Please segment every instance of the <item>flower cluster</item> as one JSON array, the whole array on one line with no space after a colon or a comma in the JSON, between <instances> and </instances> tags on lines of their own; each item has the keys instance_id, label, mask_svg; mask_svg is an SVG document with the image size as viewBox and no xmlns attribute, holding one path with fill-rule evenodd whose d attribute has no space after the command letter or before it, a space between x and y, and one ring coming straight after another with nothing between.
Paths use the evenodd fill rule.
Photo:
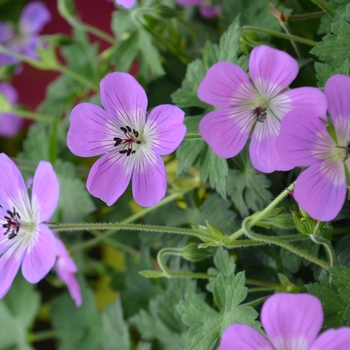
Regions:
<instances>
[{"instance_id":1,"label":"flower cluster","mask_svg":"<svg viewBox=\"0 0 350 350\"><path fill-rule=\"evenodd\" d=\"M350 327L342 327L338 329L329 329L318 336L318 334L323 323L323 315L322 304L316 297L306 294L294 294L280 293L272 296L266 300L262 308L261 315L261 321L267 336L267 340L263 335L253 328L247 325L241 324L235 324L228 327L223 333L220 345L217 350L275 350L279 349L288 350L345 350L349 349L350 339Z\"/></svg>"},{"instance_id":2,"label":"flower cluster","mask_svg":"<svg viewBox=\"0 0 350 350\"><path fill-rule=\"evenodd\" d=\"M0 22L0 43L10 50L17 53L23 54L29 57L36 58L37 56L36 51L36 47L40 32L46 23L48 23L51 19L51 14L43 3L34 1L29 3L24 7L20 16L18 29L17 30L3 22ZM0 53L0 66L13 63L17 63L20 61L15 57Z\"/></svg>"},{"instance_id":3,"label":"flower cluster","mask_svg":"<svg viewBox=\"0 0 350 350\"><path fill-rule=\"evenodd\" d=\"M252 50L249 62L249 75L240 67L230 62L220 62L213 65L208 71L198 88L198 97L203 101L218 108L204 116L199 125L200 134L218 156L228 158L236 156L243 148L250 137L249 153L253 165L257 170L268 173L278 170L286 171L298 166L310 166L297 179L295 187L295 198L299 205L315 219L322 221L328 221L334 219L341 209L345 200L347 184L346 175L348 171L350 148L350 110L349 106L350 84L350 77L337 75L328 80L325 89L325 96L318 88L307 87L285 90L298 74L298 63L287 53L262 45ZM327 104L334 126L334 133L329 133L327 127Z\"/></svg>"}]
</instances>

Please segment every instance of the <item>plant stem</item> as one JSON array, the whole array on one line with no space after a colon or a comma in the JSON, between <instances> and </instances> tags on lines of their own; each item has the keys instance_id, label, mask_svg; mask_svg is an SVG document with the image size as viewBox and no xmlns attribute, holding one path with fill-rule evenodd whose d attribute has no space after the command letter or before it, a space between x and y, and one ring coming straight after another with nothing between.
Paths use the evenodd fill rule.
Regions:
<instances>
[{"instance_id":1,"label":"plant stem","mask_svg":"<svg viewBox=\"0 0 350 350\"><path fill-rule=\"evenodd\" d=\"M28 336L28 342L31 343L37 342L49 339L56 338L57 336L58 335L56 330L47 330L43 331L34 333L30 333Z\"/></svg>"},{"instance_id":2,"label":"plant stem","mask_svg":"<svg viewBox=\"0 0 350 350\"><path fill-rule=\"evenodd\" d=\"M260 33L264 33L273 36L288 40L292 40L311 46L316 46L317 42L312 40L297 36L283 33L259 27L251 26L243 26L242 29L247 32L251 31Z\"/></svg>"},{"instance_id":3,"label":"plant stem","mask_svg":"<svg viewBox=\"0 0 350 350\"><path fill-rule=\"evenodd\" d=\"M264 236L260 234L253 233L250 228L253 226L249 221L253 220L249 217L243 221L242 227L246 235L250 238L254 240L262 241L268 244L271 244L279 246L288 250L295 254L300 256L306 259L323 268L328 269L330 265L306 252L303 251L295 247L289 243L282 241L274 237L268 236Z\"/></svg>"},{"instance_id":4,"label":"plant stem","mask_svg":"<svg viewBox=\"0 0 350 350\"><path fill-rule=\"evenodd\" d=\"M184 140L203 140L200 134L188 134L190 135L185 135Z\"/></svg>"},{"instance_id":5,"label":"plant stem","mask_svg":"<svg viewBox=\"0 0 350 350\"><path fill-rule=\"evenodd\" d=\"M11 113L15 114L15 115L20 117L23 118L36 121L42 121L51 122L55 119L53 117L36 113L34 112L28 111L21 109L17 108L13 108L11 111Z\"/></svg>"},{"instance_id":6,"label":"plant stem","mask_svg":"<svg viewBox=\"0 0 350 350\"><path fill-rule=\"evenodd\" d=\"M95 91L99 91L99 87L87 79L83 76L71 70L65 66L61 65L59 65L54 69L73 78L81 83L86 86Z\"/></svg>"},{"instance_id":7,"label":"plant stem","mask_svg":"<svg viewBox=\"0 0 350 350\"><path fill-rule=\"evenodd\" d=\"M293 183L278 196L263 210L257 214L252 217L249 218L251 218L251 222L250 223L252 227L268 214L269 210L270 211L290 193L294 188L294 183ZM241 228L241 229L237 231L230 236L229 237L230 241L232 242L241 236L244 232L243 228Z\"/></svg>"},{"instance_id":8,"label":"plant stem","mask_svg":"<svg viewBox=\"0 0 350 350\"><path fill-rule=\"evenodd\" d=\"M312 0L313 4L314 3L321 8L324 12L328 14L329 17L334 18L334 14L332 10L327 6L326 5L322 0Z\"/></svg>"},{"instance_id":9,"label":"plant stem","mask_svg":"<svg viewBox=\"0 0 350 350\"><path fill-rule=\"evenodd\" d=\"M304 14L288 15L287 17L288 21L292 21L305 20L312 18L316 18L321 17L324 15L324 11L319 11L317 12L308 13Z\"/></svg>"},{"instance_id":10,"label":"plant stem","mask_svg":"<svg viewBox=\"0 0 350 350\"><path fill-rule=\"evenodd\" d=\"M115 41L114 37L106 33L98 28L93 26L79 21L78 24L81 27L87 32L91 33L112 45L116 44L115 43Z\"/></svg>"},{"instance_id":11,"label":"plant stem","mask_svg":"<svg viewBox=\"0 0 350 350\"><path fill-rule=\"evenodd\" d=\"M310 234L309 236L312 241L318 244L322 244L325 249L327 253L329 259L329 263L331 267L335 267L336 263L336 258L335 253L330 241L318 235Z\"/></svg>"}]
</instances>

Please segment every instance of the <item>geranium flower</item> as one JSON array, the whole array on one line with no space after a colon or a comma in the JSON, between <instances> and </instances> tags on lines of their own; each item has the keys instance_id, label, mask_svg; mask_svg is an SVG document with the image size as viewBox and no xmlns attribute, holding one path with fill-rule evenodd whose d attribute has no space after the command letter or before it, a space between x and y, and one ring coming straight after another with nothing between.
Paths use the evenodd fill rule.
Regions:
<instances>
[{"instance_id":1,"label":"geranium flower","mask_svg":"<svg viewBox=\"0 0 350 350\"><path fill-rule=\"evenodd\" d=\"M82 297L80 287L78 282L74 274L78 271L76 264L70 256L65 246L61 240L56 236L56 243L57 257L55 266L58 277L65 283L67 287L71 297L75 302L77 307L81 306L82 301Z\"/></svg>"},{"instance_id":2,"label":"geranium flower","mask_svg":"<svg viewBox=\"0 0 350 350\"><path fill-rule=\"evenodd\" d=\"M16 30L4 23L0 21L0 44L3 45L10 50L17 53L23 54L32 58L37 58L36 47L40 32L46 23L48 23L51 19L51 15L44 3L35 1L27 4L22 10L19 21L18 29ZM0 54L0 66L19 62L18 58L4 54Z\"/></svg>"},{"instance_id":3,"label":"geranium flower","mask_svg":"<svg viewBox=\"0 0 350 350\"><path fill-rule=\"evenodd\" d=\"M21 128L23 124L23 119L10 112L4 112L0 114L0 136L11 137L15 136ZM17 92L11 84L3 82L0 82L0 94L4 95L8 101L11 105L15 105L18 100L18 96Z\"/></svg>"},{"instance_id":4,"label":"geranium flower","mask_svg":"<svg viewBox=\"0 0 350 350\"><path fill-rule=\"evenodd\" d=\"M222 10L222 6L221 5L215 6L211 6L210 1L206 0L176 0L177 4L178 4L185 7L190 7L199 6L200 15L204 18L213 18L219 15L220 11Z\"/></svg>"},{"instance_id":5,"label":"geranium flower","mask_svg":"<svg viewBox=\"0 0 350 350\"><path fill-rule=\"evenodd\" d=\"M222 336L220 345L217 350L326 350L348 350L350 342L350 327L343 327L336 329L330 329L317 336L323 323L323 314L322 305L318 298L307 294L295 294L279 293L272 296L266 300L262 308L261 315L261 321L268 339L252 327L242 324L235 324L228 327L224 332Z\"/></svg>"},{"instance_id":6,"label":"geranium flower","mask_svg":"<svg viewBox=\"0 0 350 350\"><path fill-rule=\"evenodd\" d=\"M13 161L1 152L0 157L1 180L0 185L0 255L0 299L4 296L9 289L21 264L22 266L22 274L29 283L36 283L42 279L54 265L56 255L54 234L45 223L52 215L57 205L59 197L59 183L50 163L43 161L39 163L34 176L31 197L29 197L22 175Z\"/></svg>"},{"instance_id":7,"label":"geranium flower","mask_svg":"<svg viewBox=\"0 0 350 350\"><path fill-rule=\"evenodd\" d=\"M101 101L104 109L91 103L83 103L76 106L72 111L70 117L71 124L68 133L68 146L73 153L79 156L88 157L104 154L93 166L90 171L87 182L87 188L92 195L101 199L110 206L120 197L127 187L132 176L132 186L134 199L141 206L154 206L165 196L167 184L165 168L161 156L170 154L178 147L184 137L186 128L183 123L184 112L176 106L170 105L161 105L154 108L146 118L147 97L144 90L134 77L127 73L114 72L107 75L101 82Z\"/></svg>"},{"instance_id":8,"label":"geranium flower","mask_svg":"<svg viewBox=\"0 0 350 350\"><path fill-rule=\"evenodd\" d=\"M349 157L350 151L350 77L342 75L335 75L326 82L325 93L328 104L328 108L334 127L335 134L333 138L326 128L327 119L315 113L306 113L302 111L295 111L288 113L282 122L281 132L277 145L280 156L294 166L309 166L297 178L294 191L294 197L300 206L313 218L320 221L329 221L335 218L340 211L345 201L347 188L346 171L349 171L350 161Z\"/></svg>"},{"instance_id":9,"label":"geranium flower","mask_svg":"<svg viewBox=\"0 0 350 350\"><path fill-rule=\"evenodd\" d=\"M202 137L211 147L218 156L225 158L235 157L242 149L251 135L251 139L249 151L252 163L257 170L268 173L278 170L287 170L291 169L278 154L276 147L276 141L280 131L280 123L285 114L291 110L298 109L315 112L320 116L325 116L326 106L322 94L318 89L310 87L303 87L283 92L295 78L298 72L298 66L297 61L285 52L263 45L252 49L249 62L249 70L250 76L239 66L230 62L220 62L213 65L208 71L198 89L198 96L201 100L219 108L205 115L199 125L199 131Z\"/></svg>"}]
</instances>

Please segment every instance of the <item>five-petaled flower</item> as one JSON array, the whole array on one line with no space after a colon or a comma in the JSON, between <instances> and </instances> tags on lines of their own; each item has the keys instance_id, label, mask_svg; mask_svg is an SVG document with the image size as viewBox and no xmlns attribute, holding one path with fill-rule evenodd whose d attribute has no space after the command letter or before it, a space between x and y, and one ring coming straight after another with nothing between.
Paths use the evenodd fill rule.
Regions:
<instances>
[{"instance_id":1,"label":"five-petaled flower","mask_svg":"<svg viewBox=\"0 0 350 350\"><path fill-rule=\"evenodd\" d=\"M249 151L252 163L257 170L268 173L278 170L291 170L289 166L279 155L276 148L276 142L280 129L280 123L285 114L291 110L298 109L315 112L322 118L325 114L326 107L321 93L318 89L310 87L302 87L283 92L295 78L298 72L298 66L297 61L285 52L263 45L252 49L249 62L249 70L250 76L238 65L225 61L214 64L208 71L198 89L198 96L201 100L219 108L205 115L199 125L199 131L202 137L219 157L228 158L235 156L242 150L251 135L251 139Z\"/></svg>"},{"instance_id":2,"label":"five-petaled flower","mask_svg":"<svg viewBox=\"0 0 350 350\"><path fill-rule=\"evenodd\" d=\"M51 217L55 210L59 199L59 183L50 163L43 161L39 163L34 176L31 196L29 196L22 176L15 163L2 152L0 158L1 179L0 184L0 255L0 299L4 296L9 289L21 264L22 266L22 274L29 283L37 283L48 273L55 263L56 255L56 246L54 234L45 223Z\"/></svg>"},{"instance_id":3,"label":"five-petaled flower","mask_svg":"<svg viewBox=\"0 0 350 350\"><path fill-rule=\"evenodd\" d=\"M47 22L51 21L51 15L46 6L41 2L34 1L27 4L23 9L20 16L18 29L16 31L10 26L0 21L0 44L5 46L8 49L14 52L26 55L33 58L37 58L36 47L39 37L39 33ZM19 62L18 58L5 54L0 53L0 66Z\"/></svg>"},{"instance_id":4,"label":"five-petaled flower","mask_svg":"<svg viewBox=\"0 0 350 350\"><path fill-rule=\"evenodd\" d=\"M327 119L315 113L307 113L303 111L295 111L288 113L282 122L280 135L277 144L277 148L282 158L286 159L291 166L309 166L298 177L295 184L294 197L300 206L313 218L320 221L329 221L334 219L340 211L345 201L347 188L347 173L350 168L350 87L350 77L342 75L335 75L326 82L325 93L329 111L333 124L334 132L328 132L326 125Z\"/></svg>"},{"instance_id":5,"label":"five-petaled flower","mask_svg":"<svg viewBox=\"0 0 350 350\"><path fill-rule=\"evenodd\" d=\"M70 126L67 143L71 151L78 156L89 157L104 154L93 166L90 171L87 182L87 188L92 195L111 205L123 194L132 176L132 188L135 201L142 206L154 206L165 196L167 184L165 168L161 156L170 154L177 148L183 139L187 128L183 125L184 112L176 106L170 105L161 105L154 108L149 114L146 121L147 98L144 90L134 77L127 73L115 72L107 75L101 82L101 101L104 109L91 103L81 103L72 110L70 117Z\"/></svg>"},{"instance_id":6,"label":"five-petaled flower","mask_svg":"<svg viewBox=\"0 0 350 350\"><path fill-rule=\"evenodd\" d=\"M71 297L74 301L78 307L81 306L82 301L82 297L80 287L78 282L74 274L78 271L76 264L70 256L63 242L56 236L55 238L56 244L57 257L55 266L58 277L65 283L67 287Z\"/></svg>"},{"instance_id":7,"label":"five-petaled flower","mask_svg":"<svg viewBox=\"0 0 350 350\"><path fill-rule=\"evenodd\" d=\"M0 136L8 137L12 137L16 135L21 128L23 124L23 119L17 116L11 112L0 112ZM15 105L18 100L18 96L17 92L11 84L4 82L0 82L0 94L4 95L4 96L8 101L11 105Z\"/></svg>"},{"instance_id":8,"label":"five-petaled flower","mask_svg":"<svg viewBox=\"0 0 350 350\"><path fill-rule=\"evenodd\" d=\"M321 327L323 322L323 315L322 304L316 297L306 294L294 294L280 293L272 296L266 300L262 308L261 315L261 321L268 339L256 330L250 326L242 324L235 324L228 327L223 334L218 350L328 350L348 350L350 342L350 327L342 327L338 329L329 329L318 336Z\"/></svg>"}]
</instances>

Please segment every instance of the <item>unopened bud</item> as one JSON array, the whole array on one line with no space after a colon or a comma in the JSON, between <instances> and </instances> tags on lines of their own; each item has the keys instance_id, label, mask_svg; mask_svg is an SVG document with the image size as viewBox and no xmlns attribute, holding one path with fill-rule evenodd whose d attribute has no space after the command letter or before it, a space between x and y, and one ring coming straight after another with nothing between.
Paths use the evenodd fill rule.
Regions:
<instances>
[{"instance_id":1,"label":"unopened bud","mask_svg":"<svg viewBox=\"0 0 350 350\"><path fill-rule=\"evenodd\" d=\"M212 249L199 249L197 243L192 243L188 245L182 250L182 256L187 260L194 262L200 261L215 254L215 251Z\"/></svg>"}]
</instances>

